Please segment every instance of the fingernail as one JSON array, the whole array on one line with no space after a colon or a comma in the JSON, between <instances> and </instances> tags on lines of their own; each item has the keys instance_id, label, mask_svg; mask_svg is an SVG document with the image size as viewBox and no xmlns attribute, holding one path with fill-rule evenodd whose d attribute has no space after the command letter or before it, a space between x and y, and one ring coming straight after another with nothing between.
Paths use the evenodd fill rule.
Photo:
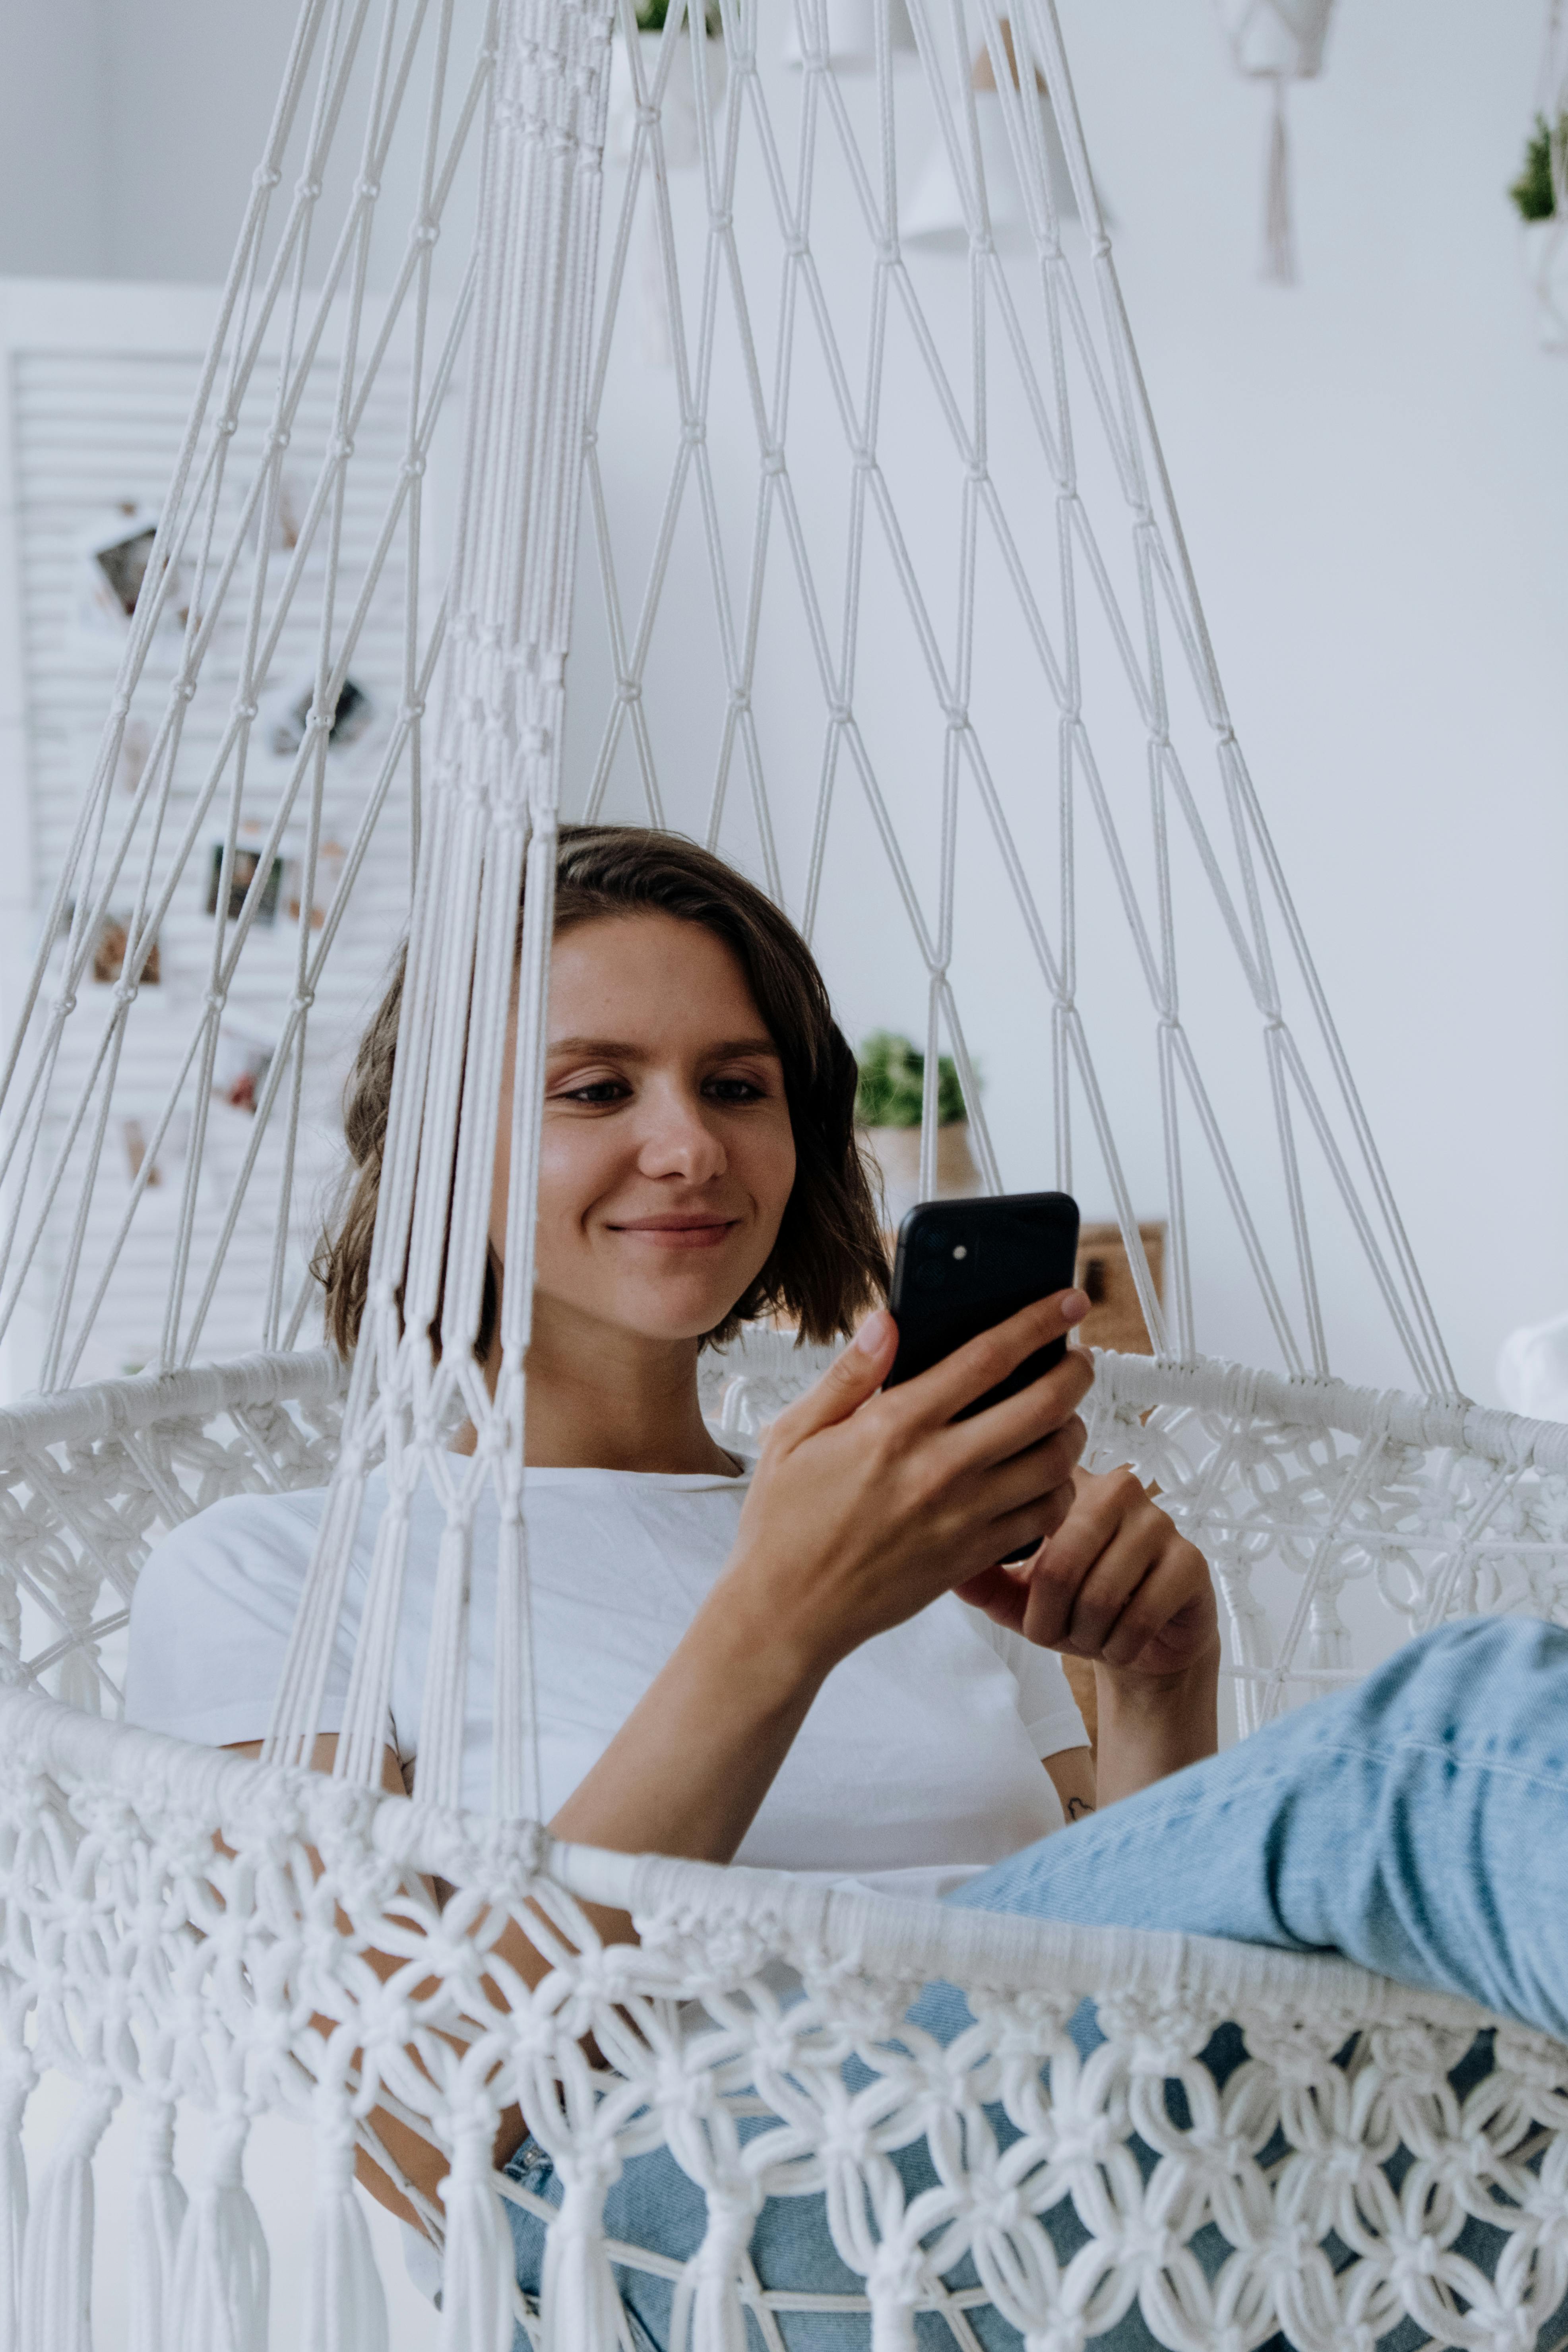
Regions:
<instances>
[{"instance_id":1,"label":"fingernail","mask_svg":"<svg viewBox=\"0 0 1568 2352\"><path fill-rule=\"evenodd\" d=\"M854 1348L868 1353L876 1353L883 1344L892 1320L887 1310L878 1309L868 1316L857 1331L853 1343Z\"/></svg>"},{"instance_id":2,"label":"fingernail","mask_svg":"<svg viewBox=\"0 0 1568 2352\"><path fill-rule=\"evenodd\" d=\"M1072 1324L1081 1320L1089 1311L1090 1302L1086 1294L1076 1289L1069 1289L1061 1296L1061 1313L1066 1322Z\"/></svg>"}]
</instances>

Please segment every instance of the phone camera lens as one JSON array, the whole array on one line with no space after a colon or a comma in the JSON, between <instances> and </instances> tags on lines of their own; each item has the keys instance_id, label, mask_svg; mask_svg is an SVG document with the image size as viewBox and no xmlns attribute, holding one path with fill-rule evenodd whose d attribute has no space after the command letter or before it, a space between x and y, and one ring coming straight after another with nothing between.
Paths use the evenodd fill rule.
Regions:
<instances>
[{"instance_id":1,"label":"phone camera lens","mask_svg":"<svg viewBox=\"0 0 1568 2352\"><path fill-rule=\"evenodd\" d=\"M946 1247L947 1238L945 1230L926 1224L918 1232L918 1244L923 1251L933 1252Z\"/></svg>"}]
</instances>

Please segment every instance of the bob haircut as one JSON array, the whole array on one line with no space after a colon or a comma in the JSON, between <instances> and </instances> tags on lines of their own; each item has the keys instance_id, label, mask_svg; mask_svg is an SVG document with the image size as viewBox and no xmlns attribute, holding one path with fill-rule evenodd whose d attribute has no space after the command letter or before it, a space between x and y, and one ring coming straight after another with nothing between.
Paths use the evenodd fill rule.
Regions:
<instances>
[{"instance_id":1,"label":"bob haircut","mask_svg":"<svg viewBox=\"0 0 1568 2352\"><path fill-rule=\"evenodd\" d=\"M796 1174L773 1251L754 1283L700 1344L724 1346L748 1319L774 1314L795 1321L801 1339L825 1343L851 1333L862 1314L885 1298L889 1272L874 1185L861 1153L854 1120L858 1066L834 1018L822 976L804 939L768 897L712 853L672 832L629 826L568 824L559 831L554 934L592 920L657 913L700 927L723 940L735 955L779 1055L796 1154ZM406 956L405 945L383 1000L361 1041L345 1093L344 1125L353 1167L335 1230L325 1235L311 1268L324 1287L326 1335L344 1357L356 1346L368 1292L369 1264L387 1129ZM490 1354L499 1307L497 1268L487 1275L476 1353L482 1361Z\"/></svg>"}]
</instances>

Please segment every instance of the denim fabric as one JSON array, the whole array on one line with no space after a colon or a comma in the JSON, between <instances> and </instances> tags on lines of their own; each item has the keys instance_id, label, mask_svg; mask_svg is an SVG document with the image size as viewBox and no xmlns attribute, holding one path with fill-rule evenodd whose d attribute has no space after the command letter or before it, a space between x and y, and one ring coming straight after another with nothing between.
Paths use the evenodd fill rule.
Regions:
<instances>
[{"instance_id":1,"label":"denim fabric","mask_svg":"<svg viewBox=\"0 0 1568 2352\"><path fill-rule=\"evenodd\" d=\"M1246 1741L994 1866L952 1898L959 1905L1044 1918L1207 1934L1291 1949L1336 1952L1412 1986L1453 1992L1568 2041L1568 1631L1531 1621L1478 1619L1415 1639L1356 1689L1320 1699ZM704 2199L665 2150L631 2160L606 2199L606 2233L679 2259L695 2252L705 2225ZM751 2252L763 2286L853 2294L860 2284L834 2250L820 2197L771 2200L759 2217ZM793 2314L780 2320L789 2352L847 2352L865 2344L865 2319ZM629 2271L617 2278L628 2314L659 2352L668 2342L671 2289ZM961 1990L931 1985L910 2018L948 2040L970 2021ZM542 2261L543 2226L509 2204L523 2290L537 2293ZM543 2151L527 2142L508 2168L553 2202L559 2194ZM1101 2352L1152 2352L1154 2341L1135 2309L1098 2343ZM1016 2352L1017 2335L988 2306L969 2315L985 2352ZM1235 2028L1217 2032L1204 2059L1221 2082L1242 2053ZM1063 2208L1045 2221L1064 2258L1084 2239L1075 2216ZM896 2159L910 2193L933 2179L923 2146ZM1496 2232L1476 2223L1459 2250L1489 2270ZM916 2341L949 2352L952 2338L939 2317L921 2315ZM1210 2271L1226 2252L1215 2231L1193 2248ZM1072 2023L1082 2048L1100 2038L1087 2002ZM1464 2063L1466 2083L1490 2062L1484 2034ZM1387 2352L1403 2352L1404 2329L1386 2337Z\"/></svg>"}]
</instances>

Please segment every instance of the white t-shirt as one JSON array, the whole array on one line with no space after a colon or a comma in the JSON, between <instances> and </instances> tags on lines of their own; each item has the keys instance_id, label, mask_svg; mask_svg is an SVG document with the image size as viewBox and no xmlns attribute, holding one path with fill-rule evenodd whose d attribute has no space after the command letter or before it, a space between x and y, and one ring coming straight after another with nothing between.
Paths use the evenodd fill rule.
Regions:
<instances>
[{"instance_id":1,"label":"white t-shirt","mask_svg":"<svg viewBox=\"0 0 1568 2352\"><path fill-rule=\"evenodd\" d=\"M1063 1813L1041 1759L1088 1741L1059 1661L946 1595L905 1624L866 1643L830 1673L736 1856L740 1862L932 1896L1062 1825ZM727 1561L746 1492L749 1475L671 1475L560 1468L529 1469L525 1487L544 1819L548 1820L595 1763L673 1651ZM215 1746L263 1738L325 1496L315 1491L226 1498L170 1533L152 1551L136 1586L130 1632L125 1714L133 1723ZM404 1763L416 1756L443 1510L423 1486L413 1509L386 1738ZM489 1803L497 1515L493 1497L476 1511L462 1801L480 1811ZM353 1552L321 1729L338 1730L385 1486L371 1478Z\"/></svg>"}]
</instances>

